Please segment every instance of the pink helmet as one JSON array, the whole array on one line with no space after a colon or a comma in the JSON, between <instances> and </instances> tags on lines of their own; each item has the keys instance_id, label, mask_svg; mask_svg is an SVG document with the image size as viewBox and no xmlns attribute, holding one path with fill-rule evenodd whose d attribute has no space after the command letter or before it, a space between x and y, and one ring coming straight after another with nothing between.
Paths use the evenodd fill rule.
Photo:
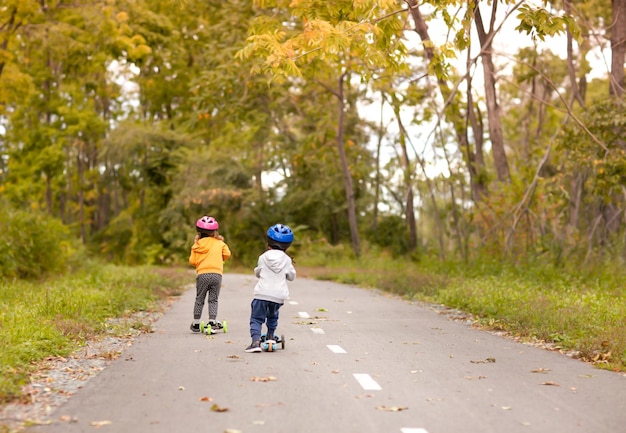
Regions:
<instances>
[{"instance_id":1,"label":"pink helmet","mask_svg":"<svg viewBox=\"0 0 626 433\"><path fill-rule=\"evenodd\" d=\"M197 220L196 224L196 228L200 231L211 231L216 230L220 227L216 219L212 217L208 216L204 216Z\"/></svg>"}]
</instances>

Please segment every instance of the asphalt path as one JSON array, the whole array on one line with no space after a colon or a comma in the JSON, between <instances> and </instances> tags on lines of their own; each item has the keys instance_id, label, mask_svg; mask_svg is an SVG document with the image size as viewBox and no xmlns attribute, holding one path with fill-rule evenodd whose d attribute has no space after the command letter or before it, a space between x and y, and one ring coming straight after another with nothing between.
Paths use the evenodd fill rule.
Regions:
<instances>
[{"instance_id":1,"label":"asphalt path","mask_svg":"<svg viewBox=\"0 0 626 433\"><path fill-rule=\"evenodd\" d=\"M530 346L471 327L467 322L452 320L435 308L405 301L378 291L300 278L290 284L291 297L281 310L278 333L286 335L285 349L260 353L244 353L249 341L249 311L255 279L254 275L225 274L220 298L219 319L228 321L228 332L207 336L189 332L195 291L191 286L155 325L155 332L140 336L122 356L89 382L51 415L49 424L30 427L27 432L66 433L84 432L147 433L349 433L483 433L549 432L626 433L626 376L601 370L565 355Z\"/></svg>"}]
</instances>

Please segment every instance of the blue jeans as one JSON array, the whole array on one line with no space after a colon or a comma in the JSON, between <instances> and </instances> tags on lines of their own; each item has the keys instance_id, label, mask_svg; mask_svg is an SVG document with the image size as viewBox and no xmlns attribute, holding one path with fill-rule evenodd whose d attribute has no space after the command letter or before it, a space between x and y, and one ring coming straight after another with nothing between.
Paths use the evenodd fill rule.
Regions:
<instances>
[{"instance_id":1,"label":"blue jeans","mask_svg":"<svg viewBox=\"0 0 626 433\"><path fill-rule=\"evenodd\" d=\"M262 326L265 322L269 333L267 334L273 334L278 325L279 311L282 304L265 300L253 299L251 305L250 328L250 334L253 342L260 340L262 332Z\"/></svg>"}]
</instances>

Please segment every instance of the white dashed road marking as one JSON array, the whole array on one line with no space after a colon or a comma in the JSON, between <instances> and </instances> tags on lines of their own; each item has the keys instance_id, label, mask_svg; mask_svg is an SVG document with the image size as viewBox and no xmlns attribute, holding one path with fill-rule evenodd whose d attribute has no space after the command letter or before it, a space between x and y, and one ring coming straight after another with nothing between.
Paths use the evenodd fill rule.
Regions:
<instances>
[{"instance_id":1,"label":"white dashed road marking","mask_svg":"<svg viewBox=\"0 0 626 433\"><path fill-rule=\"evenodd\" d=\"M380 390L382 389L378 383L367 374L352 374L359 383L364 390Z\"/></svg>"},{"instance_id":2,"label":"white dashed road marking","mask_svg":"<svg viewBox=\"0 0 626 433\"><path fill-rule=\"evenodd\" d=\"M355 373L353 376L364 390L382 390L381 386L368 374L359 374ZM399 429L401 433L428 433L428 431L422 428L412 428L407 427ZM340 345L327 345L327 348L332 352L336 354L345 354L347 353ZM318 334L325 334L325 331L321 328L310 328L313 333ZM307 319L311 316L306 312L298 312L299 318ZM294 301L289 301L289 305L298 305L298 302ZM346 311L347 314L352 314L352 311Z\"/></svg>"}]
</instances>

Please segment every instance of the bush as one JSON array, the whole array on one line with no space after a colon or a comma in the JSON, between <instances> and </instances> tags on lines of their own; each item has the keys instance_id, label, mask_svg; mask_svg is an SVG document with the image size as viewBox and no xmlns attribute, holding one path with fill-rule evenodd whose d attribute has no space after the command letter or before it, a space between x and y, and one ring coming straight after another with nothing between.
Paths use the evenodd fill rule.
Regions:
<instances>
[{"instance_id":1,"label":"bush","mask_svg":"<svg viewBox=\"0 0 626 433\"><path fill-rule=\"evenodd\" d=\"M366 234L367 240L372 244L387 249L392 252L395 257L402 256L410 252L411 248L409 242L409 232L407 228L407 224L403 217L395 216L383 216L375 229L370 229Z\"/></svg>"},{"instance_id":2,"label":"bush","mask_svg":"<svg viewBox=\"0 0 626 433\"><path fill-rule=\"evenodd\" d=\"M0 278L31 278L54 272L64 271L67 265L71 251L71 242L68 229L58 220L48 216L36 213L12 209L5 202L0 207L0 270Z\"/></svg>"}]
</instances>

